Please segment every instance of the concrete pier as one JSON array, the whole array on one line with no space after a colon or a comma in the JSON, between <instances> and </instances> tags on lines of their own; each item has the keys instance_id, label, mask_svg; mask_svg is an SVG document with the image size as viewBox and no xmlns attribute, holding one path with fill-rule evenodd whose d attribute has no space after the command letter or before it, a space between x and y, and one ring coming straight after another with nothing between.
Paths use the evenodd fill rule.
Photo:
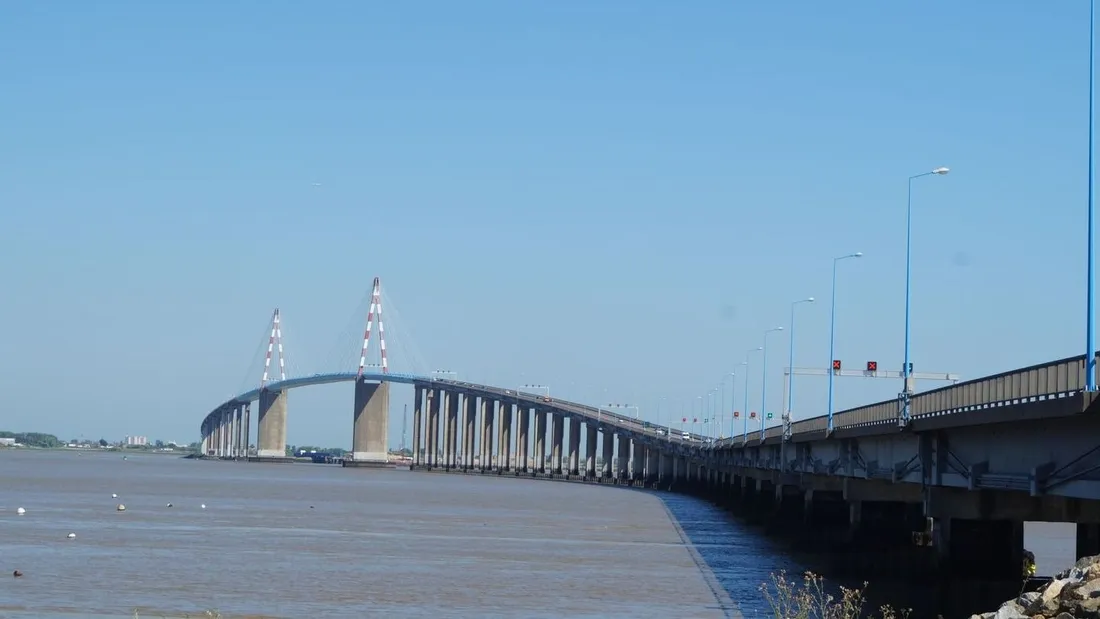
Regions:
<instances>
[{"instance_id":1,"label":"concrete pier","mask_svg":"<svg viewBox=\"0 0 1100 619\"><path fill-rule=\"evenodd\" d=\"M608 480L613 479L614 442L614 434L610 431L606 430L602 432L602 459L601 478Z\"/></svg>"},{"instance_id":2,"label":"concrete pier","mask_svg":"<svg viewBox=\"0 0 1100 619\"><path fill-rule=\"evenodd\" d=\"M596 427L591 422L585 423L586 433L586 437L585 478L592 479L596 477L597 443L597 437L598 435Z\"/></svg>"},{"instance_id":3,"label":"concrete pier","mask_svg":"<svg viewBox=\"0 0 1100 619\"><path fill-rule=\"evenodd\" d=\"M380 465L388 462L388 431L390 383L386 382L376 383L360 380L355 383L352 459L355 463Z\"/></svg>"},{"instance_id":4,"label":"concrete pier","mask_svg":"<svg viewBox=\"0 0 1100 619\"><path fill-rule=\"evenodd\" d=\"M529 438L529 428L531 413L530 409L526 406L520 405L517 409L517 470L522 473L528 472L530 467L529 455L528 453L530 441Z\"/></svg>"},{"instance_id":5,"label":"concrete pier","mask_svg":"<svg viewBox=\"0 0 1100 619\"><path fill-rule=\"evenodd\" d=\"M500 436L498 446L498 455L499 461L498 468L502 471L512 471L512 404L507 402L501 401L499 404L499 413Z\"/></svg>"},{"instance_id":6,"label":"concrete pier","mask_svg":"<svg viewBox=\"0 0 1100 619\"><path fill-rule=\"evenodd\" d=\"M581 437L580 426L580 420L576 417L571 417L568 421L569 425L568 466L568 475L580 475L579 468L580 438Z\"/></svg>"},{"instance_id":7,"label":"concrete pier","mask_svg":"<svg viewBox=\"0 0 1100 619\"><path fill-rule=\"evenodd\" d=\"M422 424L423 390L420 385L414 385L414 404L412 448L413 452L413 466L419 466L423 465L422 454L422 434L421 430Z\"/></svg>"},{"instance_id":8,"label":"concrete pier","mask_svg":"<svg viewBox=\"0 0 1100 619\"><path fill-rule=\"evenodd\" d=\"M440 390L436 389L427 389L427 396L428 400L427 404L428 410L426 432L427 437L426 452L426 465L430 467L435 467L439 465L438 459L439 445L439 434Z\"/></svg>"},{"instance_id":9,"label":"concrete pier","mask_svg":"<svg viewBox=\"0 0 1100 619\"><path fill-rule=\"evenodd\" d=\"M477 412L477 397L466 394L463 399L463 413L464 417L463 422L463 445L462 468L465 470L471 470L474 466L475 442L475 432Z\"/></svg>"},{"instance_id":10,"label":"concrete pier","mask_svg":"<svg viewBox=\"0 0 1100 619\"><path fill-rule=\"evenodd\" d=\"M551 413L552 436L551 449L551 474L556 474L560 475L562 472L562 454L564 434L564 417L560 415Z\"/></svg>"},{"instance_id":11,"label":"concrete pier","mask_svg":"<svg viewBox=\"0 0 1100 619\"><path fill-rule=\"evenodd\" d=\"M482 397L481 401L482 415L480 461L479 468L483 471L490 471L493 467L493 422L495 402L491 399Z\"/></svg>"},{"instance_id":12,"label":"concrete pier","mask_svg":"<svg viewBox=\"0 0 1100 619\"><path fill-rule=\"evenodd\" d=\"M259 404L257 457L261 459L286 459L287 411L287 391L262 390L259 397Z\"/></svg>"},{"instance_id":13,"label":"concrete pier","mask_svg":"<svg viewBox=\"0 0 1100 619\"><path fill-rule=\"evenodd\" d=\"M535 414L535 471L539 473L546 473L546 436L547 430L546 426L547 418L547 412L536 409Z\"/></svg>"}]
</instances>

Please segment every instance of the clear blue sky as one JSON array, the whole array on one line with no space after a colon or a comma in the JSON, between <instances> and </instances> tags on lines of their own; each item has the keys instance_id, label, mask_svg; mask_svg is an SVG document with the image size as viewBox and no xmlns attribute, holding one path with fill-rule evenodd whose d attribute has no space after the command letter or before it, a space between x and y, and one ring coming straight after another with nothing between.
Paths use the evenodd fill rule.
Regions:
<instances>
[{"instance_id":1,"label":"clear blue sky","mask_svg":"<svg viewBox=\"0 0 1100 619\"><path fill-rule=\"evenodd\" d=\"M718 384L773 325L787 325L790 301L812 294L819 302L799 309L797 366L828 363L828 303L832 256L862 250L864 259L841 264L836 355L853 368L872 358L891 370L901 366L906 177L946 165L951 175L922 179L915 185L913 359L918 370L956 372L968 378L1083 352L1087 149L1088 2L975 1L603 2L156 2L10 3L0 21L0 323L0 428L117 439L126 434L194 441L200 420L214 405L260 380L255 357L273 306L283 308L288 360L296 372L327 371L358 354L364 296L378 274L396 313L387 326L394 370L455 369L466 379L504 386L536 381L586 403L636 401L650 417L660 397L677 410ZM294 391L290 401L290 443L350 444L351 385ZM897 381L847 379L837 383L837 404L846 407L896 395ZM825 379L804 378L796 385L796 417L824 412ZM787 340L771 335L769 409L780 410ZM408 388L395 391L392 440L396 442ZM759 411L759 356L749 406Z\"/></svg>"}]
</instances>

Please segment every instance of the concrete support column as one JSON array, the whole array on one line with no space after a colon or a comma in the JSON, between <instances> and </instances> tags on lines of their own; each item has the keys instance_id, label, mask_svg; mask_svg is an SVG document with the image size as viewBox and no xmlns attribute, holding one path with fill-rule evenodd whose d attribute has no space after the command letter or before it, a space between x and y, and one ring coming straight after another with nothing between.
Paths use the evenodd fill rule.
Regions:
<instances>
[{"instance_id":1,"label":"concrete support column","mask_svg":"<svg viewBox=\"0 0 1100 619\"><path fill-rule=\"evenodd\" d=\"M632 456L630 462L631 471L630 471L632 481L639 481L644 479L645 452L646 448L637 441L631 440L632 452Z\"/></svg>"},{"instance_id":2,"label":"concrete support column","mask_svg":"<svg viewBox=\"0 0 1100 619\"><path fill-rule=\"evenodd\" d=\"M546 473L546 439L547 427L546 429L547 414L545 411L536 409L535 414L535 471L539 473Z\"/></svg>"},{"instance_id":3,"label":"concrete support column","mask_svg":"<svg viewBox=\"0 0 1100 619\"><path fill-rule=\"evenodd\" d=\"M581 435L579 418L575 417L571 417L568 421L569 425L569 456L568 475L580 475L579 466L580 440Z\"/></svg>"},{"instance_id":4,"label":"concrete support column","mask_svg":"<svg viewBox=\"0 0 1100 619\"><path fill-rule=\"evenodd\" d=\"M454 392L447 392L446 408L448 436L449 435L447 448L448 458L446 465L448 469L452 469L457 468L458 458L458 425L459 403L459 394Z\"/></svg>"},{"instance_id":5,"label":"concrete support column","mask_svg":"<svg viewBox=\"0 0 1100 619\"><path fill-rule=\"evenodd\" d=\"M500 404L500 424L501 428L500 437L500 463L499 468L503 471L511 471L513 466L512 461L513 457L512 448L512 411L513 405L509 402L502 402Z\"/></svg>"},{"instance_id":6,"label":"concrete support column","mask_svg":"<svg viewBox=\"0 0 1100 619\"><path fill-rule=\"evenodd\" d=\"M219 456L224 458L228 451L228 441L227 420L227 412L223 410L219 413L220 443Z\"/></svg>"},{"instance_id":7,"label":"concrete support column","mask_svg":"<svg viewBox=\"0 0 1100 619\"><path fill-rule=\"evenodd\" d=\"M464 397L463 403L464 415L463 446L463 470L471 470L474 465L476 421L477 413L477 397L467 393Z\"/></svg>"},{"instance_id":8,"label":"concrete support column","mask_svg":"<svg viewBox=\"0 0 1100 619\"><path fill-rule=\"evenodd\" d=\"M287 414L287 391L278 391L262 390L259 397L260 407L258 422L258 443L257 455L262 458L281 458L286 456Z\"/></svg>"},{"instance_id":9,"label":"concrete support column","mask_svg":"<svg viewBox=\"0 0 1100 619\"><path fill-rule=\"evenodd\" d=\"M493 459L494 455L493 442L494 409L495 405L495 401L491 399L483 397L481 401L482 407L481 468L482 471L491 471L493 467Z\"/></svg>"},{"instance_id":10,"label":"concrete support column","mask_svg":"<svg viewBox=\"0 0 1100 619\"><path fill-rule=\"evenodd\" d=\"M601 477L605 479L613 479L614 443L614 435L612 431L605 429L602 433L602 458Z\"/></svg>"},{"instance_id":11,"label":"concrete support column","mask_svg":"<svg viewBox=\"0 0 1100 619\"><path fill-rule=\"evenodd\" d=\"M234 456L240 458L243 453L242 443L244 407L242 406L244 405L236 407L234 415L235 419L235 442L236 446Z\"/></svg>"},{"instance_id":12,"label":"concrete support column","mask_svg":"<svg viewBox=\"0 0 1100 619\"><path fill-rule=\"evenodd\" d=\"M413 459L414 466L422 466L423 462L421 454L422 431L421 430L422 425L423 389L419 384L414 385L414 407L412 443Z\"/></svg>"},{"instance_id":13,"label":"concrete support column","mask_svg":"<svg viewBox=\"0 0 1100 619\"><path fill-rule=\"evenodd\" d=\"M598 433L595 425L589 422L585 423L586 435L585 477L593 480L596 476L596 461Z\"/></svg>"},{"instance_id":14,"label":"concrete support column","mask_svg":"<svg viewBox=\"0 0 1100 619\"><path fill-rule=\"evenodd\" d=\"M450 469L453 457L452 446L452 438L451 409L455 394L446 390L441 390L442 433L443 437L441 448L442 454L442 459L441 466L445 469Z\"/></svg>"},{"instance_id":15,"label":"concrete support column","mask_svg":"<svg viewBox=\"0 0 1100 619\"><path fill-rule=\"evenodd\" d=\"M516 469L522 473L526 473L529 469L529 459L528 455L529 439L530 409L525 405L519 405L517 408L517 438L516 461Z\"/></svg>"},{"instance_id":16,"label":"concrete support column","mask_svg":"<svg viewBox=\"0 0 1100 619\"><path fill-rule=\"evenodd\" d=\"M630 438L624 434L617 434L618 449L616 467L616 478L621 482L627 479L628 468L630 453Z\"/></svg>"},{"instance_id":17,"label":"concrete support column","mask_svg":"<svg viewBox=\"0 0 1100 619\"><path fill-rule=\"evenodd\" d=\"M551 474L562 474L562 453L564 434L564 418L558 414L550 413L551 417L552 432L551 455Z\"/></svg>"},{"instance_id":18,"label":"concrete support column","mask_svg":"<svg viewBox=\"0 0 1100 619\"><path fill-rule=\"evenodd\" d=\"M439 418L441 394L441 390L437 389L429 389L427 393L428 401L428 416L426 433L427 435L426 456L427 460L427 466L434 468L438 465L439 437Z\"/></svg>"},{"instance_id":19,"label":"concrete support column","mask_svg":"<svg viewBox=\"0 0 1100 619\"><path fill-rule=\"evenodd\" d=\"M244 451L244 457L247 458L250 454L251 432L251 402L245 404L244 409L243 431L244 439L243 445Z\"/></svg>"},{"instance_id":20,"label":"concrete support column","mask_svg":"<svg viewBox=\"0 0 1100 619\"><path fill-rule=\"evenodd\" d=\"M365 462L384 463L388 461L389 382L374 383L360 379L355 382L353 435L352 446L352 460Z\"/></svg>"},{"instance_id":21,"label":"concrete support column","mask_svg":"<svg viewBox=\"0 0 1100 619\"><path fill-rule=\"evenodd\" d=\"M653 448L646 448L646 456L644 477L647 482L655 482L659 477L659 468L660 452Z\"/></svg>"}]
</instances>

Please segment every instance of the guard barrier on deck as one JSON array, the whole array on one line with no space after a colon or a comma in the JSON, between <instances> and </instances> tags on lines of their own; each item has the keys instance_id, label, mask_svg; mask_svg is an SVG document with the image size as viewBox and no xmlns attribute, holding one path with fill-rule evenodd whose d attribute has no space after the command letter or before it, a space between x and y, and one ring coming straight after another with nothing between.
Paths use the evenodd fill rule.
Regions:
<instances>
[{"instance_id":1,"label":"guard barrier on deck","mask_svg":"<svg viewBox=\"0 0 1100 619\"><path fill-rule=\"evenodd\" d=\"M915 418L973 410L998 407L1067 396L1082 391L1085 386L1085 356L1078 356L976 379L916 394L910 400L911 416ZM899 404L897 398L834 413L834 429L897 423ZM827 416L820 416L791 423L792 435L827 431ZM765 430L765 440L782 437L782 426L775 426ZM735 437L721 442L728 444L740 444L742 439Z\"/></svg>"}]
</instances>

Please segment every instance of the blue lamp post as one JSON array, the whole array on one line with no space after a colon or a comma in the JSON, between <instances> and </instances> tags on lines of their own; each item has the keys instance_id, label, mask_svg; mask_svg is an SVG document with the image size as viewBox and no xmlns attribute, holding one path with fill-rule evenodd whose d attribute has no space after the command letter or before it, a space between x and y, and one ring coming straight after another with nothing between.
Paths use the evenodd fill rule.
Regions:
<instances>
[{"instance_id":1,"label":"blue lamp post","mask_svg":"<svg viewBox=\"0 0 1100 619\"><path fill-rule=\"evenodd\" d=\"M1094 195L1094 82L1095 1L1090 0L1089 57L1089 110L1088 133L1088 196L1087 239L1087 264L1086 351L1085 355L1086 365L1086 391L1093 392L1097 391L1095 334L1095 315L1094 232L1095 218Z\"/></svg>"},{"instance_id":2,"label":"blue lamp post","mask_svg":"<svg viewBox=\"0 0 1100 619\"><path fill-rule=\"evenodd\" d=\"M835 322L837 267L839 261L852 258L859 258L863 256L862 252L855 253L833 258L831 303L830 316L829 365L828 378L827 419L827 435L832 434L834 427L833 423L834 409L833 397L834 393L834 377L835 373L832 368L832 364L835 357Z\"/></svg>"},{"instance_id":3,"label":"blue lamp post","mask_svg":"<svg viewBox=\"0 0 1100 619\"><path fill-rule=\"evenodd\" d=\"M743 440L747 443L747 428L749 415L748 411L749 403L749 362L750 356L753 352L762 351L764 347L757 347L746 352L746 361L742 363L745 367L744 411L744 435Z\"/></svg>"},{"instance_id":4,"label":"blue lamp post","mask_svg":"<svg viewBox=\"0 0 1100 619\"><path fill-rule=\"evenodd\" d=\"M899 427L903 428L908 425L910 418L910 402L913 390L911 376L910 344L911 273L912 186L915 179L936 175L946 175L950 169L946 167L940 167L930 171L908 177L908 186L907 214L906 225L906 262L905 285L905 319L904 356L902 373L903 379L903 390L900 395L901 405L899 413Z\"/></svg>"},{"instance_id":5,"label":"blue lamp post","mask_svg":"<svg viewBox=\"0 0 1100 619\"><path fill-rule=\"evenodd\" d=\"M789 368L790 374L788 378L787 406L783 416L783 440L789 440L790 436L790 427L793 396L794 360L794 341L795 309L799 304L806 303L813 303L815 300L813 296L791 303L790 331L788 335L789 341Z\"/></svg>"},{"instance_id":6,"label":"blue lamp post","mask_svg":"<svg viewBox=\"0 0 1100 619\"><path fill-rule=\"evenodd\" d=\"M769 329L764 332L764 344L762 347L763 352L762 369L762 395L760 440L763 441L764 439L767 412L766 407L767 366L767 344L768 342L767 335L773 332L783 331L782 326Z\"/></svg>"}]
</instances>

